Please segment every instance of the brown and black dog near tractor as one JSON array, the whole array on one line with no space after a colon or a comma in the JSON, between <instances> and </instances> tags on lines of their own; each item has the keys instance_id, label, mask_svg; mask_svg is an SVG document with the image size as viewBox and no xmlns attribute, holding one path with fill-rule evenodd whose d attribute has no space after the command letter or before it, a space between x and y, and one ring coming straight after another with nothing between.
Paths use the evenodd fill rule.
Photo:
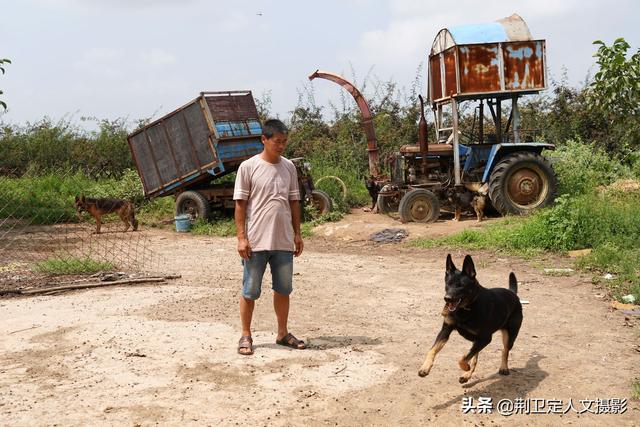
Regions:
<instances>
[{"instance_id":1,"label":"brown and black dog near tractor","mask_svg":"<svg viewBox=\"0 0 640 427\"><path fill-rule=\"evenodd\" d=\"M500 330L502 334L502 359L499 371L500 375L509 375L508 357L520 329L523 318L522 306L517 295L517 281L513 271L509 276L509 288L483 288L476 278L475 266L470 255L465 257L461 271L456 268L449 253L446 260L445 285L445 305L442 312L444 319L443 325L426 357L419 371L421 377L427 376L431 369L436 355L445 345L452 331L455 330L462 336L473 343L470 351L457 362L464 372L459 378L459 383L466 383L473 373L477 364L479 352L491 342L493 333Z\"/></svg>"},{"instance_id":2,"label":"brown and black dog near tractor","mask_svg":"<svg viewBox=\"0 0 640 427\"><path fill-rule=\"evenodd\" d=\"M471 190L465 187L451 187L446 190L446 195L447 201L451 204L454 209L454 221L461 221L461 216L463 211L474 211L477 218L477 222L481 222L484 218L484 213L487 203L487 196L479 192Z\"/></svg>"},{"instance_id":3,"label":"brown and black dog near tractor","mask_svg":"<svg viewBox=\"0 0 640 427\"><path fill-rule=\"evenodd\" d=\"M138 228L138 222L135 217L134 207L132 203L126 200L109 198L91 198L83 196L75 196L75 206L79 219L81 211L85 211L95 218L96 222L96 235L101 233L102 216L107 214L116 213L125 224L124 233L132 226L135 232Z\"/></svg>"}]
</instances>

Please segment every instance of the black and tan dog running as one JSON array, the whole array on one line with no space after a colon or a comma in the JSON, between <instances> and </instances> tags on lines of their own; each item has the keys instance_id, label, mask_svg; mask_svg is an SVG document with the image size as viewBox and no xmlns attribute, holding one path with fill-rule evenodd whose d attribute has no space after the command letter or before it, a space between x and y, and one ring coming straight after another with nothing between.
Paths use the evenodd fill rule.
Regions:
<instances>
[{"instance_id":1,"label":"black and tan dog running","mask_svg":"<svg viewBox=\"0 0 640 427\"><path fill-rule=\"evenodd\" d=\"M103 198L90 198L83 196L75 196L75 206L79 219L81 211L86 211L96 219L96 235L101 233L102 216L107 214L116 213L125 224L124 233L132 226L135 232L138 228L138 222L135 217L134 207L131 202L119 199Z\"/></svg>"},{"instance_id":2,"label":"black and tan dog running","mask_svg":"<svg viewBox=\"0 0 640 427\"><path fill-rule=\"evenodd\" d=\"M465 257L461 271L456 268L449 253L446 260L445 285L445 305L442 312L444 319L443 325L435 341L418 373L422 377L427 376L431 369L436 355L444 346L454 329L462 336L473 343L469 352L460 359L458 364L464 372L459 378L459 383L466 383L474 372L478 358L478 353L491 342L493 333L499 330L502 332L502 359L498 374L509 375L508 360L509 352L512 348L520 329L523 318L522 306L517 295L517 279L512 271L509 276L509 288L483 288L476 278L475 266L470 255Z\"/></svg>"}]
</instances>

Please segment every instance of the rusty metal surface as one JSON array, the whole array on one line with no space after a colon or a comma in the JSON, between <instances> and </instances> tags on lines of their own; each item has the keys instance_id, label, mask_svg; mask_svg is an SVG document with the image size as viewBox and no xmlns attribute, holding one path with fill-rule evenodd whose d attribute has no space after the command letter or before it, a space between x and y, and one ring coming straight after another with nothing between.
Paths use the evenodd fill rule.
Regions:
<instances>
[{"instance_id":1,"label":"rusty metal surface","mask_svg":"<svg viewBox=\"0 0 640 427\"><path fill-rule=\"evenodd\" d=\"M455 47L444 52L443 60L445 72L444 71L445 83L444 94L446 97L450 97L458 92L457 86L456 69Z\"/></svg>"},{"instance_id":2,"label":"rusty metal surface","mask_svg":"<svg viewBox=\"0 0 640 427\"><path fill-rule=\"evenodd\" d=\"M252 96L251 92L237 92L203 92L210 111L215 121L241 121L249 119L258 119L258 112Z\"/></svg>"},{"instance_id":3,"label":"rusty metal surface","mask_svg":"<svg viewBox=\"0 0 640 427\"><path fill-rule=\"evenodd\" d=\"M531 34L524 20L516 14L493 23L450 28L441 30L434 41L429 59L430 102L446 102L452 97L467 98L497 96L504 94L533 93L546 88L545 40L532 40ZM442 78L445 84L440 85Z\"/></svg>"},{"instance_id":4,"label":"rusty metal surface","mask_svg":"<svg viewBox=\"0 0 640 427\"><path fill-rule=\"evenodd\" d=\"M525 21L518 14L514 14L510 16L491 23L457 26L441 29L437 34L432 45L431 55L435 55L445 51L456 45L482 44L515 41L525 41L532 40L533 38Z\"/></svg>"},{"instance_id":5,"label":"rusty metal surface","mask_svg":"<svg viewBox=\"0 0 640 427\"><path fill-rule=\"evenodd\" d=\"M444 95L438 90L435 83L440 75L439 71L434 73L435 63L439 61L440 55L430 57L430 77L431 85L430 102L445 101L453 96L461 97L477 95L491 95L529 93L545 90L546 86L545 40L534 40L532 41L455 46L444 52L445 86Z\"/></svg>"},{"instance_id":6,"label":"rusty metal surface","mask_svg":"<svg viewBox=\"0 0 640 427\"><path fill-rule=\"evenodd\" d=\"M435 55L428 59L430 66L429 70L430 92L429 99L438 99L442 98L442 87L441 66L440 55Z\"/></svg>"},{"instance_id":7,"label":"rusty metal surface","mask_svg":"<svg viewBox=\"0 0 640 427\"><path fill-rule=\"evenodd\" d=\"M543 178L538 170L526 168L522 168L513 173L509 178L507 189L507 192L510 199L518 205L525 206L533 202L539 198L543 188L544 179Z\"/></svg>"},{"instance_id":8,"label":"rusty metal surface","mask_svg":"<svg viewBox=\"0 0 640 427\"><path fill-rule=\"evenodd\" d=\"M544 41L539 40L535 41L513 42L503 45L505 90L527 90L544 88L546 84L545 80L544 53Z\"/></svg>"},{"instance_id":9,"label":"rusty metal surface","mask_svg":"<svg viewBox=\"0 0 640 427\"><path fill-rule=\"evenodd\" d=\"M380 176L377 143L371 112L369 107L364 97L358 89L350 82L341 76L330 72L317 70L308 76L310 82L316 78L320 78L332 81L340 85L352 95L358 106L363 117L363 127L367 138L369 157L369 167L372 178L376 178Z\"/></svg>"},{"instance_id":10,"label":"rusty metal surface","mask_svg":"<svg viewBox=\"0 0 640 427\"><path fill-rule=\"evenodd\" d=\"M524 41L533 39L532 35L524 19L517 14L512 14L511 16L498 20L497 22L502 25L507 35L509 41Z\"/></svg>"},{"instance_id":11,"label":"rusty metal surface","mask_svg":"<svg viewBox=\"0 0 640 427\"><path fill-rule=\"evenodd\" d=\"M498 48L498 44L490 44L488 45L471 45L459 47L459 57L460 93L491 92L495 92L500 90L500 78Z\"/></svg>"}]
</instances>

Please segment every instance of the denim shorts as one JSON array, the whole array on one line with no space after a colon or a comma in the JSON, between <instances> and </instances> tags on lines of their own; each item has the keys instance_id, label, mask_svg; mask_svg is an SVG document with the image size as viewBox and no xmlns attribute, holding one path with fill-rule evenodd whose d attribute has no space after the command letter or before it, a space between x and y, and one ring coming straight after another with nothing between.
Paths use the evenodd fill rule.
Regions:
<instances>
[{"instance_id":1,"label":"denim shorts","mask_svg":"<svg viewBox=\"0 0 640 427\"><path fill-rule=\"evenodd\" d=\"M256 300L260 297L262 280L267 264L269 264L272 277L272 289L278 293L286 296L292 293L293 259L293 251L284 251L277 250L273 251L264 251L252 252L249 259L242 259L242 263L244 267L243 280L243 290L242 294L245 299Z\"/></svg>"}]
</instances>

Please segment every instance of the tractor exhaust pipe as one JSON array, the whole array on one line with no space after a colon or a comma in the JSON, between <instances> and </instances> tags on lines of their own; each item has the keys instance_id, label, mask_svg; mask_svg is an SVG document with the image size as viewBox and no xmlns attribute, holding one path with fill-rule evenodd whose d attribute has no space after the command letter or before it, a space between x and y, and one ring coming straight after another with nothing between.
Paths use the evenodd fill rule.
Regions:
<instances>
[{"instance_id":1,"label":"tractor exhaust pipe","mask_svg":"<svg viewBox=\"0 0 640 427\"><path fill-rule=\"evenodd\" d=\"M421 155L422 159L421 164L421 171L424 178L427 174L427 166L428 144L428 127L425 116L424 111L424 102L423 97L419 94L420 106L420 112L418 141Z\"/></svg>"}]
</instances>

